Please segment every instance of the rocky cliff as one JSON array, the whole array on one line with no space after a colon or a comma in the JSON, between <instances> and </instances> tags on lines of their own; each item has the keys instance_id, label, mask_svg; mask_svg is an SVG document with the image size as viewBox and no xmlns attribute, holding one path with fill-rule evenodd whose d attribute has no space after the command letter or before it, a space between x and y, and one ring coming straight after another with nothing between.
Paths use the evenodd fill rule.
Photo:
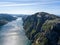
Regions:
<instances>
[{"instance_id":1,"label":"rocky cliff","mask_svg":"<svg viewBox=\"0 0 60 45\"><path fill-rule=\"evenodd\" d=\"M30 41L31 39L32 45L60 45L60 17L57 16L53 14L51 14L44 12L39 12L34 14L30 16L29 16L24 20L24 24L23 24L26 34L29 39Z\"/></svg>"}]
</instances>

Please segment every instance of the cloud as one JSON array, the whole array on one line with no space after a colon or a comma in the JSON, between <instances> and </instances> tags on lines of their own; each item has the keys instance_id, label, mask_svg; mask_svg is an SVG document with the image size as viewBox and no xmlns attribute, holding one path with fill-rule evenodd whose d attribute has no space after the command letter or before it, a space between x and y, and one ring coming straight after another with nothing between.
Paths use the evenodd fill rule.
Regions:
<instances>
[{"instance_id":1,"label":"cloud","mask_svg":"<svg viewBox=\"0 0 60 45\"><path fill-rule=\"evenodd\" d=\"M26 1L28 2L21 1L23 2L0 2L0 7L5 7L9 6L7 7L12 6L27 6L38 5L49 5L57 3L60 3L60 1L54 0L56 1L51 0L47 1L48 0L44 1L42 0L40 1L36 1L32 2Z\"/></svg>"},{"instance_id":2,"label":"cloud","mask_svg":"<svg viewBox=\"0 0 60 45\"><path fill-rule=\"evenodd\" d=\"M11 6L26 6L35 5L39 3L21 3L9 2L1 2L0 5L0 7Z\"/></svg>"},{"instance_id":3,"label":"cloud","mask_svg":"<svg viewBox=\"0 0 60 45\"><path fill-rule=\"evenodd\" d=\"M45 1L41 0L43 1L39 1L31 2L19 2L21 3L15 2L0 2L0 7L4 7L7 6L5 7L9 6L7 7L12 6L27 6L38 5L48 5L58 3L60 3L60 1L54 1L50 0L52 1L46 1L48 0Z\"/></svg>"}]
</instances>

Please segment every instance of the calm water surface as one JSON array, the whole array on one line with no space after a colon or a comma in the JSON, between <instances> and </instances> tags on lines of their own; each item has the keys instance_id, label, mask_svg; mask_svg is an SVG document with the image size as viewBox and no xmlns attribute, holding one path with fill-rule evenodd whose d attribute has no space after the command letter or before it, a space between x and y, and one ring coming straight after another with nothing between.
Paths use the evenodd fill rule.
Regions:
<instances>
[{"instance_id":1,"label":"calm water surface","mask_svg":"<svg viewBox=\"0 0 60 45\"><path fill-rule=\"evenodd\" d=\"M0 31L0 45L30 45L30 42L26 36L24 31L23 27L22 23L23 24L22 18L18 18L17 20L10 22L2 27Z\"/></svg>"}]
</instances>

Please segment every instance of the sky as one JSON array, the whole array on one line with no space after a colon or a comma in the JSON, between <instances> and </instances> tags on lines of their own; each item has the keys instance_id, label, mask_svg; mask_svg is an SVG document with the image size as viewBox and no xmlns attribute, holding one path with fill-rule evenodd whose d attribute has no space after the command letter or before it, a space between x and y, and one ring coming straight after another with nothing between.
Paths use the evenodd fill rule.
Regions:
<instances>
[{"instance_id":1,"label":"sky","mask_svg":"<svg viewBox=\"0 0 60 45\"><path fill-rule=\"evenodd\" d=\"M59 16L60 12L60 0L0 0L0 13L4 13L13 14L33 14L37 12L47 12L53 14L58 14Z\"/></svg>"}]
</instances>

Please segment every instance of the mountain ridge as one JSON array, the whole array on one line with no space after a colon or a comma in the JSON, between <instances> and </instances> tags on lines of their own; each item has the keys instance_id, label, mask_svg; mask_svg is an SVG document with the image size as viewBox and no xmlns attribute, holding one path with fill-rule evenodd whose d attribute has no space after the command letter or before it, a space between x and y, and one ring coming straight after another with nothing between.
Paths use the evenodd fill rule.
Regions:
<instances>
[{"instance_id":1,"label":"mountain ridge","mask_svg":"<svg viewBox=\"0 0 60 45\"><path fill-rule=\"evenodd\" d=\"M60 39L60 17L53 14L51 14L44 12L38 12L34 14L30 16L29 16L24 20L24 24L23 24L27 37L31 40L32 44L33 45L60 45L60 41L59 43ZM53 35L53 36L52 37L52 35ZM56 39L56 40L55 41L55 39Z\"/></svg>"}]
</instances>

